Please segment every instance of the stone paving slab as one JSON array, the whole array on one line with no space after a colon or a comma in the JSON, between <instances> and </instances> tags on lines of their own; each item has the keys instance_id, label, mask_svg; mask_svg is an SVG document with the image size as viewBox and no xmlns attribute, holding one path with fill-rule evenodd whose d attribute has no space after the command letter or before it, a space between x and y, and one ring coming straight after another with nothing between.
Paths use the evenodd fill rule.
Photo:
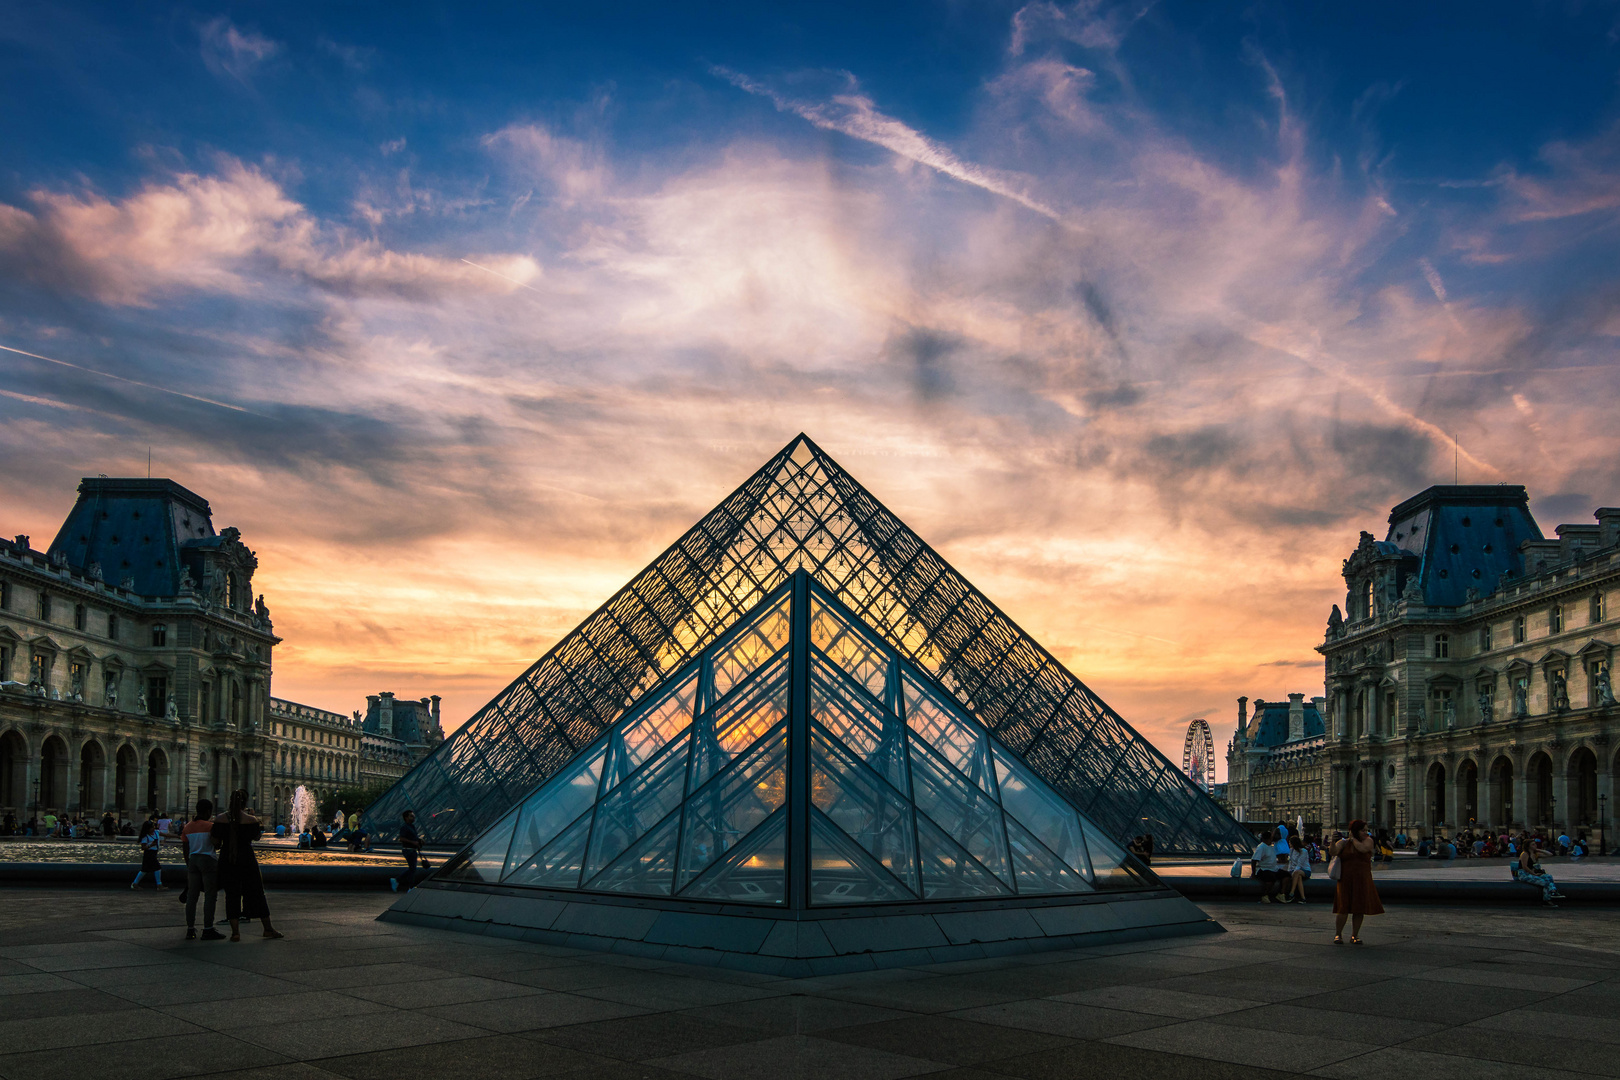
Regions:
<instances>
[{"instance_id":1,"label":"stone paving slab","mask_svg":"<svg viewBox=\"0 0 1620 1080\"><path fill-rule=\"evenodd\" d=\"M375 922L392 897L360 893L276 893L271 897L285 941L185 942L177 904L127 891L0 888L0 1077L9 1080L111 1080L212 1076L257 1080L328 1080L339 1077L613 1080L894 1080L914 1076L966 1080L1297 1076L1466 1078L1620 1076L1620 910L1400 907L1366 925L1366 946L1332 946L1330 912L1239 903L1205 905L1229 932L1216 940L1181 939L792 979Z\"/></svg>"}]
</instances>

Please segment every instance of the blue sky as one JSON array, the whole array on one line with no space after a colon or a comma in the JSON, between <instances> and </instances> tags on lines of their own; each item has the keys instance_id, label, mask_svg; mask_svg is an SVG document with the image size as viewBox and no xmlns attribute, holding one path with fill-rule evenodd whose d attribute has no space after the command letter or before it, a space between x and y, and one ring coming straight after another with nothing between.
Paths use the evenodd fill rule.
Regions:
<instances>
[{"instance_id":1,"label":"blue sky","mask_svg":"<svg viewBox=\"0 0 1620 1080\"><path fill-rule=\"evenodd\" d=\"M0 528L50 536L80 475L158 470L199 490L258 547L279 633L278 692L345 711L365 692L440 693L465 716L797 430L808 430L1143 729L1172 748L1187 717L1210 715L1223 739L1232 698L1320 692L1315 645L1357 529L1380 531L1391 504L1450 475L1456 434L1463 480L1528 484L1546 528L1620 501L1614 414L1620 322L1620 4L1080 3L816 5L0 5L0 347L0 407Z\"/></svg>"}]
</instances>

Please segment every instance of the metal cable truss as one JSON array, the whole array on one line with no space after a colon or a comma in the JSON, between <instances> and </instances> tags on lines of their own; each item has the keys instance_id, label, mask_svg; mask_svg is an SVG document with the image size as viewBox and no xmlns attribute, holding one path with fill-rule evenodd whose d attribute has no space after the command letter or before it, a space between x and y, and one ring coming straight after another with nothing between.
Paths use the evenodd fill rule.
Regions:
<instances>
[{"instance_id":1,"label":"metal cable truss","mask_svg":"<svg viewBox=\"0 0 1620 1080\"><path fill-rule=\"evenodd\" d=\"M1199 790L1212 794L1215 786L1214 753L1214 742L1211 728L1205 719L1199 718L1191 721L1188 727L1184 745L1182 771Z\"/></svg>"},{"instance_id":2,"label":"metal cable truss","mask_svg":"<svg viewBox=\"0 0 1620 1080\"><path fill-rule=\"evenodd\" d=\"M562 766L668 675L685 665L800 567L877 630L897 652L932 675L1002 741L1107 832L1123 840L1150 831L1161 854L1242 853L1253 843L1246 830L805 435L800 434L393 786L365 814L377 837L392 839L402 810L412 808L432 844L467 843Z\"/></svg>"}]
</instances>

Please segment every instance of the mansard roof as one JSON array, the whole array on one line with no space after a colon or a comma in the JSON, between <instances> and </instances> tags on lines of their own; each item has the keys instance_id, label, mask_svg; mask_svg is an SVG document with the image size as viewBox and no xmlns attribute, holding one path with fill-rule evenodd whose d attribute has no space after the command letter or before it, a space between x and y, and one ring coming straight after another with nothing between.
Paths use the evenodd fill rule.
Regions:
<instances>
[{"instance_id":1,"label":"mansard roof","mask_svg":"<svg viewBox=\"0 0 1620 1080\"><path fill-rule=\"evenodd\" d=\"M173 480L161 478L83 478L78 490L78 497L47 553L86 575L98 565L103 579L114 586L133 578L133 592L144 597L178 596L185 573L181 551L194 541L215 538L209 503Z\"/></svg>"},{"instance_id":2,"label":"mansard roof","mask_svg":"<svg viewBox=\"0 0 1620 1080\"><path fill-rule=\"evenodd\" d=\"M1470 588L1485 596L1495 592L1503 578L1522 578L1524 571L1521 542L1542 539L1542 533L1529 509L1526 488L1516 485L1436 485L1398 504L1390 513L1387 541L1418 560L1417 574L1427 606L1456 607L1466 602Z\"/></svg>"},{"instance_id":3,"label":"mansard roof","mask_svg":"<svg viewBox=\"0 0 1620 1080\"><path fill-rule=\"evenodd\" d=\"M1278 702L1257 702L1255 716L1250 720L1253 746L1279 747L1289 741L1289 721L1290 703L1285 700ZM1304 739L1324 735L1326 730L1325 721L1315 705L1309 700L1303 703L1304 717Z\"/></svg>"}]
</instances>

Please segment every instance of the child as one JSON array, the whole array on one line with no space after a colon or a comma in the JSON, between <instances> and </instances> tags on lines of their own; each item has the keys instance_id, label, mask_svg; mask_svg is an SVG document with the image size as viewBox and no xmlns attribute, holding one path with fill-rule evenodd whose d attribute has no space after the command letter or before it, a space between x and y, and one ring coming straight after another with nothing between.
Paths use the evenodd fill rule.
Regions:
<instances>
[{"instance_id":1,"label":"child","mask_svg":"<svg viewBox=\"0 0 1620 1080\"><path fill-rule=\"evenodd\" d=\"M149 820L145 823L139 842L143 852L141 867L130 887L134 891L146 873L152 873L154 878L154 887L159 890L164 888L161 882L161 865L157 855L161 844L161 835L155 821Z\"/></svg>"}]
</instances>

